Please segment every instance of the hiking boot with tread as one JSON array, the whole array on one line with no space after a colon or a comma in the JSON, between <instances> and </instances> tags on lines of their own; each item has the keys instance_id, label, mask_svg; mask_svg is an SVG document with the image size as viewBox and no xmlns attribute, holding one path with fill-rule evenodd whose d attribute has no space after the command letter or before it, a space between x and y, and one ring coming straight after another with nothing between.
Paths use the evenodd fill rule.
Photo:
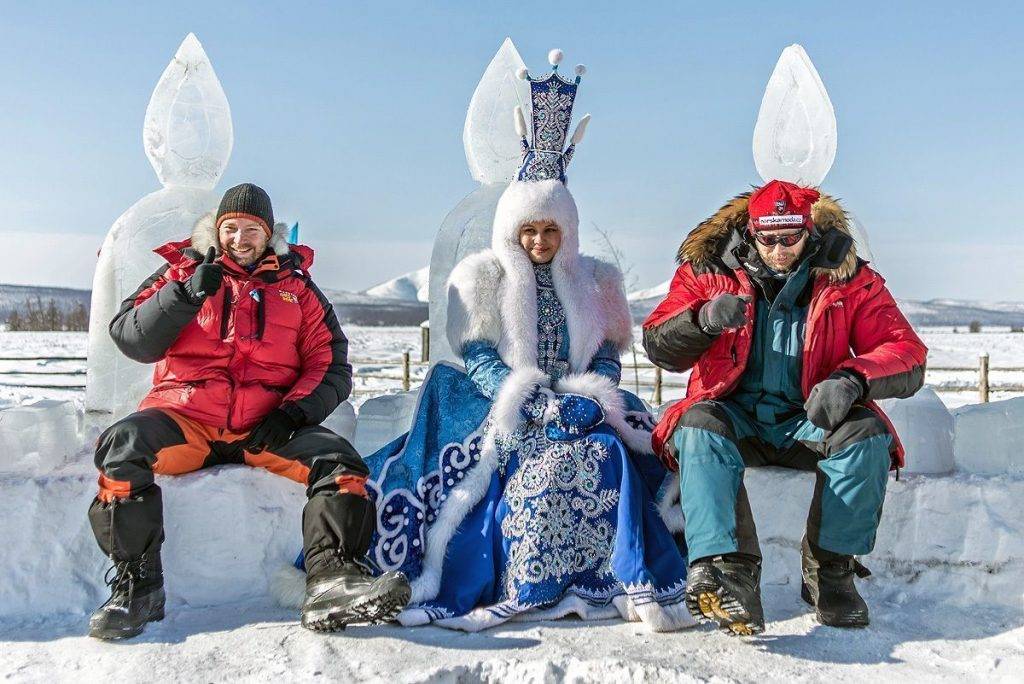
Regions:
<instances>
[{"instance_id":1,"label":"hiking boot with tread","mask_svg":"<svg viewBox=\"0 0 1024 684\"><path fill-rule=\"evenodd\" d=\"M756 560L731 556L717 556L696 561L690 568L687 583L686 604L692 616L699 622L716 624L722 631L731 636L751 636L764 632L764 622L759 583L760 575L760 565Z\"/></svg>"},{"instance_id":2,"label":"hiking boot with tread","mask_svg":"<svg viewBox=\"0 0 1024 684\"><path fill-rule=\"evenodd\" d=\"M302 626L313 631L328 632L340 631L349 625L358 623L381 624L395 619L411 598L411 586L402 572L388 572L376 577L360 563L352 560L343 560L329 568L308 577L301 621Z\"/></svg>"}]
</instances>

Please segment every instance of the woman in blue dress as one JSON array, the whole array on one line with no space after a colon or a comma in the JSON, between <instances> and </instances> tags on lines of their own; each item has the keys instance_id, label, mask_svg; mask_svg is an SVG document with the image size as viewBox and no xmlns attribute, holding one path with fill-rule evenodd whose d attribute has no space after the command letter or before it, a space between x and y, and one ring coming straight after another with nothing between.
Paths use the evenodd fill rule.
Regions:
<instances>
[{"instance_id":1,"label":"woman in blue dress","mask_svg":"<svg viewBox=\"0 0 1024 684\"><path fill-rule=\"evenodd\" d=\"M465 362L465 371L447 363L434 365L423 385L410 432L365 459L372 472L368 488L377 505L377 523L370 555L380 571L403 571L412 582L413 600L398 620L407 625L431 623L474 632L513 619L552 619L572 613L588 619L620 617L642 622L659 632L693 625L684 603L686 561L670 529L681 531L682 521L672 497L676 487L651 451L652 419L639 398L618 389L621 354L631 346L632 324L620 272L610 264L579 254L577 205L565 185L565 168L586 123L577 128L569 148L563 151L579 78L565 81L555 70L546 79L531 79L533 144L528 143L523 112L515 111L524 151L522 169L497 203L491 248L465 258L449 276L448 339Z\"/></svg>"}]
</instances>

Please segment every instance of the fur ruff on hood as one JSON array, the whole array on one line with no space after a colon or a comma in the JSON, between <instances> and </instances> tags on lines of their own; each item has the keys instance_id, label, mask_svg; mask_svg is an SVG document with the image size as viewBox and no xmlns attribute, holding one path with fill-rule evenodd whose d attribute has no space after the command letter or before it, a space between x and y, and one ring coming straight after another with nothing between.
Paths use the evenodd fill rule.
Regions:
<instances>
[{"instance_id":1,"label":"fur ruff on hood","mask_svg":"<svg viewBox=\"0 0 1024 684\"><path fill-rule=\"evenodd\" d=\"M199 218L193 228L191 239L191 247L201 254L205 254L210 247L214 247L218 255L222 253L215 221L216 211L211 211ZM289 227L284 223L279 222L274 225L271 237L268 242L268 246L276 255L281 256L288 255L290 248L288 242Z\"/></svg>"},{"instance_id":2,"label":"fur ruff on hood","mask_svg":"<svg viewBox=\"0 0 1024 684\"><path fill-rule=\"evenodd\" d=\"M750 191L739 195L728 202L709 218L702 222L688 234L678 250L677 259L679 263L689 262L696 266L706 265L719 251L732 232L745 230L748 222L748 203ZM852 238L847 215L836 199L823 193L812 208L812 218L817 234L823 234L833 229ZM838 265L831 268L813 267L811 271L813 277L825 276L833 283L847 282L856 273L858 265L855 243L851 241L849 249Z\"/></svg>"},{"instance_id":3,"label":"fur ruff on hood","mask_svg":"<svg viewBox=\"0 0 1024 684\"><path fill-rule=\"evenodd\" d=\"M629 348L632 340L631 319L620 272L611 264L579 254L578 215L575 202L565 185L557 180L512 182L498 202L493 227L491 248L465 258L453 270L449 279L448 339L453 350L457 351L467 342L481 338L495 343L503 360L513 369L537 368L537 328L536 281L533 265L518 241L519 229L525 222L550 219L559 226L562 234L561 245L552 262L552 274L555 291L565 311L570 340L569 364L574 373L585 371L603 340L611 340L621 352Z\"/></svg>"}]
</instances>

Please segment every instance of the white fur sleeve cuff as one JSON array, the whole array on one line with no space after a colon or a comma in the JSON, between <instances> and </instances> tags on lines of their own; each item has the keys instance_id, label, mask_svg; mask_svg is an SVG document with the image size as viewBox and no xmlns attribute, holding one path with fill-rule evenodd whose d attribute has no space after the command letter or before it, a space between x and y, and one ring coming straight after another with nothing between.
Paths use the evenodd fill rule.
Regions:
<instances>
[{"instance_id":1,"label":"white fur sleeve cuff","mask_svg":"<svg viewBox=\"0 0 1024 684\"><path fill-rule=\"evenodd\" d=\"M535 384L547 388L550 384L550 380L544 372L537 368L525 368L512 371L503 382L495 399L491 415L496 430L500 433L514 433L523 421L520 411L533 392Z\"/></svg>"},{"instance_id":2,"label":"white fur sleeve cuff","mask_svg":"<svg viewBox=\"0 0 1024 684\"><path fill-rule=\"evenodd\" d=\"M616 384L608 377L592 372L573 374L562 378L555 383L554 390L558 393L571 393L586 396L598 402L605 411L606 418L613 427L612 416L617 416L619 420L623 419L625 412L624 402Z\"/></svg>"},{"instance_id":3,"label":"white fur sleeve cuff","mask_svg":"<svg viewBox=\"0 0 1024 684\"><path fill-rule=\"evenodd\" d=\"M640 453L653 453L650 433L630 426L626 419L626 410L625 403L616 383L606 376L591 372L569 375L556 382L554 389L557 393L571 393L583 395L593 399L599 403L605 412L605 422L616 431L630 449Z\"/></svg>"}]
</instances>

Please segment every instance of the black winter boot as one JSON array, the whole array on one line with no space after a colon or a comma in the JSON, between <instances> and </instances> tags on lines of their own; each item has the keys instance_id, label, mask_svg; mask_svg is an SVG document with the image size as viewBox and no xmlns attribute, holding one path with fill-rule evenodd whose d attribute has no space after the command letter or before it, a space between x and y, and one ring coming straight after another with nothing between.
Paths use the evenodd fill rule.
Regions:
<instances>
[{"instance_id":1,"label":"black winter boot","mask_svg":"<svg viewBox=\"0 0 1024 684\"><path fill-rule=\"evenodd\" d=\"M801 596L805 602L815 607L816 618L821 624L836 627L866 627L869 623L869 613L867 605L856 589L854 579L855 575L863 578L871 575L870 571L849 555L836 554L811 545L805 537L802 547L802 579Z\"/></svg>"},{"instance_id":2,"label":"black winter boot","mask_svg":"<svg viewBox=\"0 0 1024 684\"><path fill-rule=\"evenodd\" d=\"M89 636L106 640L126 639L136 636L142 632L147 622L163 620L164 614L165 596L160 568L159 555L155 559L141 558L137 560L116 562L107 573L106 582L111 588L111 597L94 612L89 621Z\"/></svg>"},{"instance_id":3,"label":"black winter boot","mask_svg":"<svg viewBox=\"0 0 1024 684\"><path fill-rule=\"evenodd\" d=\"M375 520L375 508L373 502L357 495L344 493L320 493L309 499L303 514L303 529L306 567L307 571L306 598L302 608L302 626L315 631L338 631L353 623L382 623L393 619L408 602L411 596L411 588L403 573L389 572L376 577L361 562L368 550Z\"/></svg>"},{"instance_id":4,"label":"black winter boot","mask_svg":"<svg viewBox=\"0 0 1024 684\"><path fill-rule=\"evenodd\" d=\"M687 580L686 604L693 617L700 622L716 622L722 631L730 635L748 636L764 632L764 620L759 583L761 570L759 559L741 554L729 554L700 559L691 564Z\"/></svg>"},{"instance_id":5,"label":"black winter boot","mask_svg":"<svg viewBox=\"0 0 1024 684\"><path fill-rule=\"evenodd\" d=\"M102 639L125 639L141 634L147 622L163 620L165 600L160 550L163 539L161 491L154 484L137 496L105 502L95 498L89 509L88 516L95 536L100 547L113 563L104 581L111 587L111 596L91 617L89 623L89 636Z\"/></svg>"}]
</instances>

